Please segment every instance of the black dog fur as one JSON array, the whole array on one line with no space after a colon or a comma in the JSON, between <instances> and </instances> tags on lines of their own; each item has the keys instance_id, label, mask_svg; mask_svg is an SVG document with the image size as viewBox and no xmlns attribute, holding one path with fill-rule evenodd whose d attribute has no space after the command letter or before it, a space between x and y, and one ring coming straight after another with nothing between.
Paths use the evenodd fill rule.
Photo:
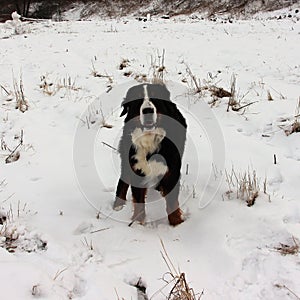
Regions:
<instances>
[{"instance_id":1,"label":"black dog fur","mask_svg":"<svg viewBox=\"0 0 300 300\"><path fill-rule=\"evenodd\" d=\"M157 148L153 152L147 153L146 159L148 164L154 161L161 166L166 166L167 170L164 174L155 178L154 188L159 191L166 200L166 209L168 216L169 223L174 226L180 224L183 220L178 200L180 181L180 176L181 162L185 144L187 125L185 119L180 112L175 104L170 99L170 93L164 85L156 84L142 84L130 88L122 104L123 110L120 116L127 115L124 122L123 133L119 145L119 151L121 158L121 175L117 187L115 201L113 207L116 210L121 209L125 204L127 191L130 184L134 203L134 212L131 220L143 223L145 219L145 198L149 182L147 182L145 172L141 169L136 168L138 160L136 157L137 153L137 148L133 143L133 132L138 129L144 130L140 120L141 107L145 98L145 85L148 92L149 99L156 109L157 117L155 128L159 128L157 138L161 139ZM150 133L146 131L145 134L152 134L150 129ZM159 134L164 131L164 135Z\"/></svg>"}]
</instances>

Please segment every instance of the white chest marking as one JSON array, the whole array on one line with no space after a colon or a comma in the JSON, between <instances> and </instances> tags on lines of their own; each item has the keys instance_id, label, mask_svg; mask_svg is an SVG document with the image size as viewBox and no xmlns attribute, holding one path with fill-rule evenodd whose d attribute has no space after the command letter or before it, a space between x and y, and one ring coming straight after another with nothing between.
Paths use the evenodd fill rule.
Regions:
<instances>
[{"instance_id":1,"label":"white chest marking","mask_svg":"<svg viewBox=\"0 0 300 300\"><path fill-rule=\"evenodd\" d=\"M149 162L147 160L147 155L153 153L158 150L161 142L167 133L161 128L157 128L151 131L143 131L139 128L136 128L131 135L133 144L136 148L136 153L134 157L138 162L134 165L134 170L141 170L146 176L155 177L163 175L168 171L168 167L164 163L153 160Z\"/></svg>"}]
</instances>

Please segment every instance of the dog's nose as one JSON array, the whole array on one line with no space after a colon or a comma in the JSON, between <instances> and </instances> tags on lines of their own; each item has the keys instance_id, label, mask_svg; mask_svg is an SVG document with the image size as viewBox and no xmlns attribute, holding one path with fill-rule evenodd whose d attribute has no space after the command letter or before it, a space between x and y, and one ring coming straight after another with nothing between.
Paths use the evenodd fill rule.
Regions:
<instances>
[{"instance_id":1,"label":"dog's nose","mask_svg":"<svg viewBox=\"0 0 300 300\"><path fill-rule=\"evenodd\" d=\"M154 109L151 107L147 107L143 109L142 112L144 114L153 114L154 113Z\"/></svg>"}]
</instances>

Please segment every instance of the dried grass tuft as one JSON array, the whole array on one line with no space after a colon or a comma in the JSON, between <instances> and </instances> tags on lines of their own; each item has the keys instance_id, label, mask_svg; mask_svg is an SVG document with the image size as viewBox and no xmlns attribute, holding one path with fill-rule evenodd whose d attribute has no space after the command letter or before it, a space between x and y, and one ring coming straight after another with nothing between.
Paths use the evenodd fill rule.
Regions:
<instances>
[{"instance_id":1,"label":"dried grass tuft","mask_svg":"<svg viewBox=\"0 0 300 300\"><path fill-rule=\"evenodd\" d=\"M126 59L124 57L119 65L119 70L122 70L128 67L130 63L129 59Z\"/></svg>"},{"instance_id":2,"label":"dried grass tuft","mask_svg":"<svg viewBox=\"0 0 300 300\"><path fill-rule=\"evenodd\" d=\"M22 73L18 82L15 78L16 77L13 77L13 81L14 93L16 101L16 105L15 108L19 110L23 113L27 111L29 107L29 105L27 100L25 97L24 93L24 89L22 77Z\"/></svg>"},{"instance_id":3,"label":"dried grass tuft","mask_svg":"<svg viewBox=\"0 0 300 300\"><path fill-rule=\"evenodd\" d=\"M294 121L286 130L285 128L285 132L287 136L292 134L295 133L299 133L300 131L300 120L299 122L300 114L300 98L299 96L298 102L296 107L295 118L294 116Z\"/></svg>"},{"instance_id":4,"label":"dried grass tuft","mask_svg":"<svg viewBox=\"0 0 300 300\"><path fill-rule=\"evenodd\" d=\"M55 80L54 82L49 79L47 75L42 75L41 78L41 82L39 86L41 90L42 88L43 93L49 96L53 96L57 94L61 89L65 89L67 91L78 91L81 89L80 88L76 86L76 80L71 78L71 76L67 75L64 77L60 79Z\"/></svg>"},{"instance_id":5,"label":"dried grass tuft","mask_svg":"<svg viewBox=\"0 0 300 300\"><path fill-rule=\"evenodd\" d=\"M273 248L281 254L284 255L295 255L299 253L299 245L296 240L294 236L292 238L292 244L287 244L279 243L281 244L277 247L275 247Z\"/></svg>"},{"instance_id":6,"label":"dried grass tuft","mask_svg":"<svg viewBox=\"0 0 300 300\"><path fill-rule=\"evenodd\" d=\"M231 194L235 193L237 199L244 200L249 208L254 205L257 198L258 198L260 191L260 184L259 186L260 179L258 178L255 169L251 173L249 169L247 172L237 174L233 167L230 173L225 170L226 180L229 190L225 193L229 199ZM266 178L264 182L263 192L267 195Z\"/></svg>"},{"instance_id":7,"label":"dried grass tuft","mask_svg":"<svg viewBox=\"0 0 300 300\"><path fill-rule=\"evenodd\" d=\"M150 79L151 83L158 84L164 84L165 80L166 67L165 66L165 50L164 48L161 54L160 54L158 50L157 55L157 56L153 58L153 56L151 56L151 60L150 73L152 72L151 78Z\"/></svg>"},{"instance_id":8,"label":"dried grass tuft","mask_svg":"<svg viewBox=\"0 0 300 300\"><path fill-rule=\"evenodd\" d=\"M184 272L181 272L175 268L170 258L162 240L161 241L162 248L161 255L167 266L169 271L165 275L163 279L166 283L165 287L157 292L156 294L163 293L163 289L172 284L172 288L171 289L166 297L167 300L198 300L203 296L204 292L197 296L194 291L189 285L186 279L186 276ZM170 279L168 280L166 279L166 275L169 275ZM154 295L149 299L151 299L156 295Z\"/></svg>"}]
</instances>

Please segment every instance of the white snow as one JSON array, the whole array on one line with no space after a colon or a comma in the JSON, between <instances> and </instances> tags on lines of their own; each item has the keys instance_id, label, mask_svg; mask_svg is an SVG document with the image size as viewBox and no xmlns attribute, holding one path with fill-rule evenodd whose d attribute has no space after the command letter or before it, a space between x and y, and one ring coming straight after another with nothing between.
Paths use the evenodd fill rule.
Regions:
<instances>
[{"instance_id":1,"label":"white snow","mask_svg":"<svg viewBox=\"0 0 300 300\"><path fill-rule=\"evenodd\" d=\"M1 220L4 212L8 214L7 222L0 226L0 288L1 298L10 299L137 299L137 290L133 286L141 277L146 286L149 299L165 299L172 285L166 286L162 278L169 271L161 255L163 242L175 266L185 273L189 284L198 294L204 289L203 299L296 299L294 294L300 295L300 261L298 255L282 255L274 249L282 244L293 245L293 239L300 241L300 206L299 202L300 146L299 132L286 136L284 130L294 122L299 96L300 73L299 54L300 23L294 19L236 21L229 23L192 20L187 17L165 20L152 17L150 22L139 22L130 18L117 21L85 21L22 23L27 33L17 34L8 24L0 24L0 93L1 109L0 196ZM132 207L129 192L127 206L120 212L112 211L115 189L120 173L120 161L117 153L110 146L117 148L123 122L120 105L129 87L137 83L133 77L152 76L151 62L158 64L164 48L165 52L166 79L172 98L187 119L188 135L183 162L180 200L186 221L175 228L168 226L164 205L155 192L149 192L147 208L147 225L134 224L129 228ZM228 97L209 105L213 100L208 90L201 95L192 95L187 65L204 86L216 85L229 91L232 74L236 76L237 99L244 105L255 102L237 112L227 110ZM255 170L259 180L260 192L252 208L236 196L236 190L230 193L225 174L233 169L238 174ZM13 80L20 84L20 78L30 108L24 114L15 108ZM23 137L19 160L5 165L5 159L19 143L22 129ZM13 251L7 252L8 237L14 237ZM118 70L122 59L129 59L129 64L124 70ZM263 193L264 180L267 186L267 195ZM130 77L123 76L123 72L132 72ZM268 101L268 92L272 95L273 101ZM274 165L274 153L277 161Z\"/></svg>"}]
</instances>

